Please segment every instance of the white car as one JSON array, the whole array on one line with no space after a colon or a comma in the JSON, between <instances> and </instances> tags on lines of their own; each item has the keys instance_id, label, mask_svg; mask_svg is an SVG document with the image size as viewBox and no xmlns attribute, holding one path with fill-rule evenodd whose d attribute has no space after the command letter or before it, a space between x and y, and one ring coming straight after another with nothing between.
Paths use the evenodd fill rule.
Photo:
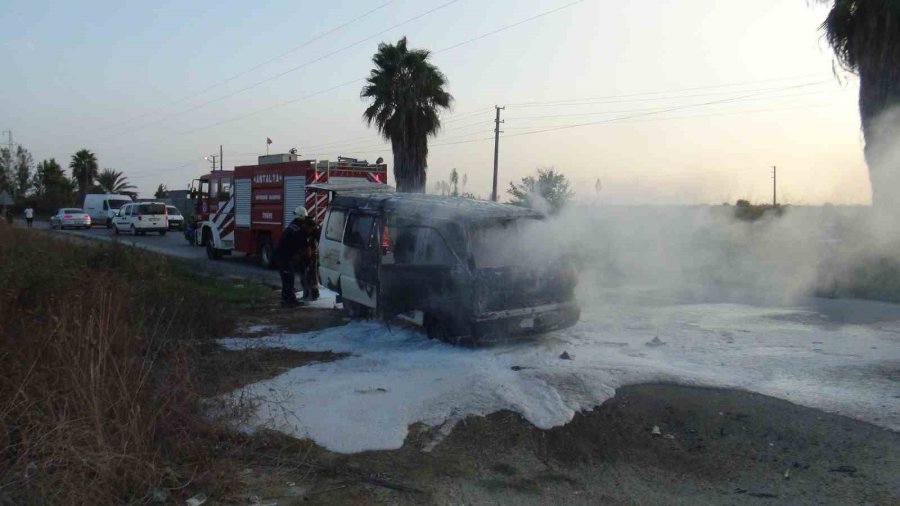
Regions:
<instances>
[{"instance_id":1,"label":"white car","mask_svg":"<svg viewBox=\"0 0 900 506\"><path fill-rule=\"evenodd\" d=\"M85 211L79 208L60 208L54 215L50 217L50 224L52 229L79 228L84 228L86 229L91 227L91 218Z\"/></svg>"},{"instance_id":2,"label":"white car","mask_svg":"<svg viewBox=\"0 0 900 506\"><path fill-rule=\"evenodd\" d=\"M93 223L106 226L107 228L111 228L113 218L122 206L133 202L132 198L128 195L112 194L86 194L83 206L85 211L91 216Z\"/></svg>"},{"instance_id":3,"label":"white car","mask_svg":"<svg viewBox=\"0 0 900 506\"><path fill-rule=\"evenodd\" d=\"M167 205L167 216L170 229L183 229L185 221L184 217L182 214L175 206Z\"/></svg>"},{"instance_id":4,"label":"white car","mask_svg":"<svg viewBox=\"0 0 900 506\"><path fill-rule=\"evenodd\" d=\"M157 232L163 237L168 230L168 224L166 204L157 202L144 202L123 205L113 218L113 234L128 233L135 235L143 235L148 232Z\"/></svg>"}]
</instances>

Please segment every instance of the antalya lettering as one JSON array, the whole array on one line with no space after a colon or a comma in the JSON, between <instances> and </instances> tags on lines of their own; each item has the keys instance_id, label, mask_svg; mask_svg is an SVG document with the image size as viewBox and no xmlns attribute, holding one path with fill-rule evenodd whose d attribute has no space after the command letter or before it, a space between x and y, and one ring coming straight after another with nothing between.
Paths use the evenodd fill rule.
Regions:
<instances>
[{"instance_id":1,"label":"antalya lettering","mask_svg":"<svg viewBox=\"0 0 900 506\"><path fill-rule=\"evenodd\" d=\"M282 182L282 175L278 173L262 173L254 175L253 182L257 184L276 184Z\"/></svg>"}]
</instances>

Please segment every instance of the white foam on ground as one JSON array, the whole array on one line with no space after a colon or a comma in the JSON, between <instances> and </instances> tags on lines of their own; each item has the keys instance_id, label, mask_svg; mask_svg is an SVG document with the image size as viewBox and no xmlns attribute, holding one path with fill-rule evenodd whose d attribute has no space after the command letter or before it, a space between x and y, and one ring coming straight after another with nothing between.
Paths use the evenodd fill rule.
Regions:
<instances>
[{"instance_id":1,"label":"white foam on ground","mask_svg":"<svg viewBox=\"0 0 900 506\"><path fill-rule=\"evenodd\" d=\"M900 431L900 404L897 372L900 367L900 306L873 302L811 299L804 307L776 308L736 304L618 304L610 299L594 306L575 327L538 338L473 349L455 347L429 340L420 333L406 328L389 328L378 322L358 322L317 332L244 339L222 339L222 344L231 349L259 346L291 348L296 350L350 352L353 356L334 362L309 365L246 387L246 392L263 400L250 427L267 427L300 437L308 437L331 450L344 453L401 447L411 423L421 422L433 426L459 421L469 415L485 415L504 409L516 411L540 429L566 424L577 411L591 409L611 397L620 386L651 381L671 381L684 384L735 387L783 398L799 404L844 414ZM657 336L666 345L650 347L645 344ZM573 360L558 358L565 350Z\"/></svg>"}]
</instances>

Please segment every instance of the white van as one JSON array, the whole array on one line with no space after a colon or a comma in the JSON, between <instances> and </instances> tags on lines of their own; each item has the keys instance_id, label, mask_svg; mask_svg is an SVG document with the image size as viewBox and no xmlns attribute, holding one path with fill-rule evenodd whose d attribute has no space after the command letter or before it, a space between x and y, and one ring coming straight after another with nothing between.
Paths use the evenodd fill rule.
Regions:
<instances>
[{"instance_id":1,"label":"white van","mask_svg":"<svg viewBox=\"0 0 900 506\"><path fill-rule=\"evenodd\" d=\"M169 229L166 204L158 202L129 203L121 207L113 218L113 234L128 233L135 235L143 235L148 232L157 232L163 237Z\"/></svg>"},{"instance_id":2,"label":"white van","mask_svg":"<svg viewBox=\"0 0 900 506\"><path fill-rule=\"evenodd\" d=\"M131 197L127 195L113 194L86 194L83 208L86 213L90 215L92 223L105 225L108 229L112 227L113 218L119 209L124 205L132 202Z\"/></svg>"}]
</instances>

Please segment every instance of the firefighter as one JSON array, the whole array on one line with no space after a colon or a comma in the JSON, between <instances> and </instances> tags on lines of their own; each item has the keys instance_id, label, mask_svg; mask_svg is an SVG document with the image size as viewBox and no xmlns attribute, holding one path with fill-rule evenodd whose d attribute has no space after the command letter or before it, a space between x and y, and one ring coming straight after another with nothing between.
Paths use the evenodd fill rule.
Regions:
<instances>
[{"instance_id":1,"label":"firefighter","mask_svg":"<svg viewBox=\"0 0 900 506\"><path fill-rule=\"evenodd\" d=\"M312 229L308 217L308 213L304 206L297 206L293 212L295 218L284 231L274 253L274 259L280 272L282 287L282 305L287 307L300 305L296 297L295 284L294 257L308 248L309 238ZM304 272L304 264L308 262L302 257L300 268L300 273ZM312 221L312 226L316 225Z\"/></svg>"},{"instance_id":2,"label":"firefighter","mask_svg":"<svg viewBox=\"0 0 900 506\"><path fill-rule=\"evenodd\" d=\"M321 227L316 224L315 220L311 217L307 217L304 223L308 226L308 241L306 251L306 257L302 274L303 301L313 301L318 300L319 296L318 263L318 242L321 231Z\"/></svg>"}]
</instances>

